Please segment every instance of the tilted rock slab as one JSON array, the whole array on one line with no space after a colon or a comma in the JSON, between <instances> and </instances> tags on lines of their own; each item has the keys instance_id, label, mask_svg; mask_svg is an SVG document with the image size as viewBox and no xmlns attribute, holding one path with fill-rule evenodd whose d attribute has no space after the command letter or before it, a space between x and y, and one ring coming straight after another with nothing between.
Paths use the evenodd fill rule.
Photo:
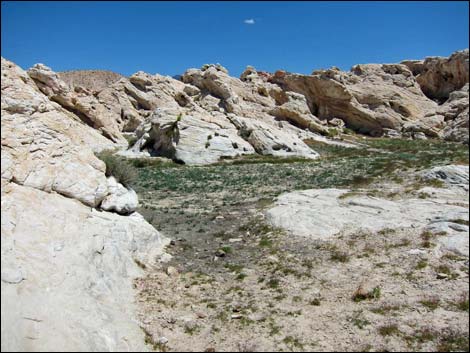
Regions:
<instances>
[{"instance_id":1,"label":"tilted rock slab","mask_svg":"<svg viewBox=\"0 0 470 353\"><path fill-rule=\"evenodd\" d=\"M95 129L102 132L103 135L115 142L120 142L125 144L124 138L121 134L115 119L108 111L91 93L87 94L82 94L74 92L65 82L60 79L59 75L43 64L37 64L27 71L29 76L35 81L41 91L53 101L58 103L66 109L77 115L86 123Z\"/></svg>"},{"instance_id":2,"label":"tilted rock slab","mask_svg":"<svg viewBox=\"0 0 470 353\"><path fill-rule=\"evenodd\" d=\"M253 147L238 135L234 126L224 119L218 124L218 117L209 117L210 121L206 121L207 117L203 116L198 118L197 111L192 112L196 115L183 115L183 109L156 109L149 119L138 129L137 134L140 138L131 150L138 151L148 148L153 155L166 157L192 165L198 165L218 162L221 157L234 157L239 155L255 153Z\"/></svg>"}]
</instances>

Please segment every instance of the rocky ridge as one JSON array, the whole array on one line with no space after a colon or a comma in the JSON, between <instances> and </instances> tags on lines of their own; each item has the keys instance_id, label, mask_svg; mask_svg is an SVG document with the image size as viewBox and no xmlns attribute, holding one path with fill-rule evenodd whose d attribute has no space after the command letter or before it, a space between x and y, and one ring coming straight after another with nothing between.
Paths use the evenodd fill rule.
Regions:
<instances>
[{"instance_id":1,"label":"rocky ridge","mask_svg":"<svg viewBox=\"0 0 470 353\"><path fill-rule=\"evenodd\" d=\"M93 93L79 86L70 87L46 66L38 65L29 70L29 74L46 95L80 117L89 125L101 130L103 135L122 145L124 134L133 142L129 150L123 153L128 156L163 156L188 164L208 164L224 158L256 153L283 156L301 156L307 158L316 158L316 154L304 144L303 140L310 139L341 144L341 140L324 138L341 134L345 128L369 135L410 138L440 138L468 143L468 80L468 51L455 52L450 58L429 58L423 61L405 61L400 64L378 64L356 65L347 73L335 68L314 71L310 76L279 71L273 74L258 71L249 65L239 79L229 76L228 71L220 65L206 65L199 69L188 69L179 80L171 77L138 72L128 78L124 77ZM429 93L428 85L442 86L447 76L446 92L437 104L434 100L438 95Z\"/></svg>"},{"instance_id":2,"label":"rocky ridge","mask_svg":"<svg viewBox=\"0 0 470 353\"><path fill-rule=\"evenodd\" d=\"M112 84L120 79L125 76L118 73L106 70L71 70L71 71L58 72L59 78L72 87L80 87L88 90L94 92L98 92Z\"/></svg>"}]
</instances>

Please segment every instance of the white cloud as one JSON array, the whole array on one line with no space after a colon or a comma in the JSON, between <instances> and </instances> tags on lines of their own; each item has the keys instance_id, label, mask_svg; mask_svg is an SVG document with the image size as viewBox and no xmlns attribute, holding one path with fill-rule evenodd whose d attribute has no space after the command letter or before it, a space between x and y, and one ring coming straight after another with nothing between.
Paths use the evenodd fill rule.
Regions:
<instances>
[{"instance_id":1,"label":"white cloud","mask_svg":"<svg viewBox=\"0 0 470 353\"><path fill-rule=\"evenodd\" d=\"M244 22L246 24L252 25L255 24L255 20L253 19L245 19Z\"/></svg>"}]
</instances>

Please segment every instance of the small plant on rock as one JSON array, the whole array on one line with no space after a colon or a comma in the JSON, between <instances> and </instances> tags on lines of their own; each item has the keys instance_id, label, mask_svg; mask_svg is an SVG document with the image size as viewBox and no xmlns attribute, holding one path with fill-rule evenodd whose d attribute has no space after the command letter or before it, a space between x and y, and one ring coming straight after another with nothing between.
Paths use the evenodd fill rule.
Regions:
<instances>
[{"instance_id":1,"label":"small plant on rock","mask_svg":"<svg viewBox=\"0 0 470 353\"><path fill-rule=\"evenodd\" d=\"M137 172L134 166L128 162L122 157L116 155L109 151L104 151L96 154L96 156L104 162L106 166L106 171L105 173L107 177L112 176L120 183L127 187L130 187L134 185L137 179Z\"/></svg>"}]
</instances>

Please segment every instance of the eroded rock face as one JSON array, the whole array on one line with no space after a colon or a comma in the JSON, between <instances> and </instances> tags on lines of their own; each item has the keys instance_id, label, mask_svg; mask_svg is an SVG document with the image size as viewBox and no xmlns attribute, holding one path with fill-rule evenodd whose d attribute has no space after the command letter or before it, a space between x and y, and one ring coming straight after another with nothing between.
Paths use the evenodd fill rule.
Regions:
<instances>
[{"instance_id":1,"label":"eroded rock face","mask_svg":"<svg viewBox=\"0 0 470 353\"><path fill-rule=\"evenodd\" d=\"M256 153L289 156L317 156L301 139L316 136L312 131L328 132L327 128L308 111L304 97L294 93L285 94L278 86L261 80L245 82L229 76L223 67L215 65L207 65L200 69L190 69L182 77L183 82L167 77L139 74L137 81L134 74L130 80L138 91L130 95L137 97L141 108L138 112L142 118L142 123L134 130L139 139L126 154L139 154L146 150L150 155L166 157L189 164L204 164L216 162L222 158ZM246 132L265 128L270 131L259 131L251 135ZM258 75L252 67L253 75ZM305 129L304 137L299 137ZM241 119L247 122L241 125Z\"/></svg>"},{"instance_id":2,"label":"eroded rock face","mask_svg":"<svg viewBox=\"0 0 470 353\"><path fill-rule=\"evenodd\" d=\"M402 64L406 65L416 75L416 79L425 95L430 98L442 102L449 98L451 92L459 90L469 81L469 52L467 48L466 50L458 51L454 53L449 57L429 57L424 60L411 60L403 61Z\"/></svg>"},{"instance_id":3,"label":"eroded rock face","mask_svg":"<svg viewBox=\"0 0 470 353\"><path fill-rule=\"evenodd\" d=\"M103 105L99 103L95 97L89 92L84 91L77 93L71 90L69 86L59 78L59 75L54 72L48 67L42 64L37 64L28 70L28 75L34 80L41 91L49 98L53 101L58 103L62 106L76 115L93 128L101 132L106 137L110 139L114 142L120 142L125 144L122 136L114 118Z\"/></svg>"},{"instance_id":4,"label":"eroded rock face","mask_svg":"<svg viewBox=\"0 0 470 353\"><path fill-rule=\"evenodd\" d=\"M270 155L282 157L287 157L298 156L306 158L314 159L319 157L319 155L305 144L300 138L291 133L282 131L283 130L272 128L270 125L263 122L245 118L234 115L230 115L230 119L238 129L243 138L251 144L257 153L264 155Z\"/></svg>"},{"instance_id":5,"label":"eroded rock face","mask_svg":"<svg viewBox=\"0 0 470 353\"><path fill-rule=\"evenodd\" d=\"M132 148L137 152L147 149L151 155L162 156L191 165L205 164L217 162L222 157L234 157L239 155L255 153L253 147L237 134L235 127L222 117L199 115L197 111L193 111L191 115L185 115L181 109L156 109L150 118L139 128L137 133L140 138Z\"/></svg>"},{"instance_id":6,"label":"eroded rock face","mask_svg":"<svg viewBox=\"0 0 470 353\"><path fill-rule=\"evenodd\" d=\"M469 142L469 84L467 84L457 91L451 92L447 101L438 108L437 112L438 116L442 116L444 120L442 134L443 138L450 141L461 142L468 144Z\"/></svg>"},{"instance_id":7,"label":"eroded rock face","mask_svg":"<svg viewBox=\"0 0 470 353\"><path fill-rule=\"evenodd\" d=\"M47 99L36 87L33 81L18 67L12 63L2 58L2 114L1 125L2 147L2 179L26 186L50 192L54 191L65 196L77 199L85 204L93 207L98 205L108 192L106 180L104 173L104 163L95 157L92 148L96 151L106 148L111 148L113 144L90 127L80 122L78 118ZM82 148L86 145L91 148Z\"/></svg>"},{"instance_id":8,"label":"eroded rock face","mask_svg":"<svg viewBox=\"0 0 470 353\"><path fill-rule=\"evenodd\" d=\"M306 97L310 111L321 119L329 120L335 118L340 118L345 121L347 126L360 132L376 135L381 135L384 128L400 131L405 121L424 120L425 116L434 112L438 108L436 104L424 96L412 73L406 66L397 64L370 64L354 66L349 73L335 69L315 71L310 75L291 74L283 72L277 72L270 81L280 85L285 90L292 91L302 94Z\"/></svg>"},{"instance_id":9,"label":"eroded rock face","mask_svg":"<svg viewBox=\"0 0 470 353\"><path fill-rule=\"evenodd\" d=\"M52 101L47 95L70 98L64 85L53 76L50 82L44 78L42 89L21 68L2 58L1 133L1 269L1 341L2 351L48 351L58 349L69 351L125 351L145 350L144 336L134 319L132 280L142 273L136 261L150 267L162 253L166 240L137 213L127 216L96 210L103 200L110 203L113 211L128 213L135 209L136 199L119 193L120 184L110 185L104 174L105 166L92 152L117 147L112 141L105 137L60 103Z\"/></svg>"}]
</instances>

